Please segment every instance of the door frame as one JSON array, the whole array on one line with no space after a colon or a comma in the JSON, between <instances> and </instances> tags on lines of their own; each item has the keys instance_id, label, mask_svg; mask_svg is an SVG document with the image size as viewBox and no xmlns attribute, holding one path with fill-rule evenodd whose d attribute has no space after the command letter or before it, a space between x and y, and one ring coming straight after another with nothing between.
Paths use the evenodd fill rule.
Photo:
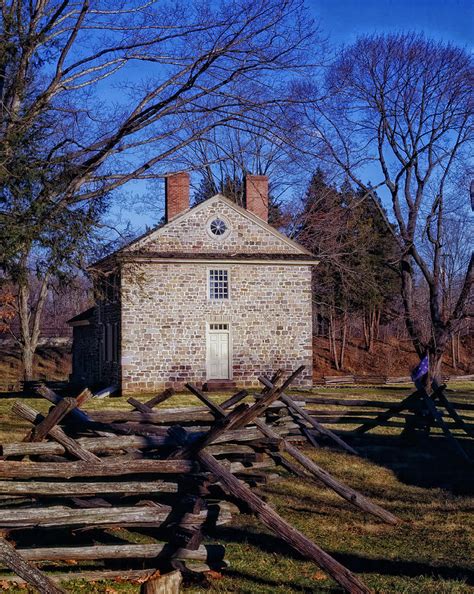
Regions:
<instances>
[{"instance_id":1,"label":"door frame","mask_svg":"<svg viewBox=\"0 0 474 594\"><path fill-rule=\"evenodd\" d=\"M228 337L228 378L211 378L214 379L226 379L233 380L233 367L232 363L233 359L232 336L232 331L231 324L227 321L220 320L210 321L206 322L206 379L210 381L210 367L211 369L210 361L210 335L213 333L227 333ZM227 324L227 329L211 330L211 325L216 324Z\"/></svg>"}]
</instances>

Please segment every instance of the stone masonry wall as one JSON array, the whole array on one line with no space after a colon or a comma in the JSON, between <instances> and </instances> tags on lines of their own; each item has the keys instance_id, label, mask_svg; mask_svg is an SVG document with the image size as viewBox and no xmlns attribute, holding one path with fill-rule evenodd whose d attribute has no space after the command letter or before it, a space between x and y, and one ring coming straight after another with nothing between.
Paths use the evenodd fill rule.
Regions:
<instances>
[{"instance_id":1,"label":"stone masonry wall","mask_svg":"<svg viewBox=\"0 0 474 594\"><path fill-rule=\"evenodd\" d=\"M298 384L309 387L312 381L312 330L311 267L307 265L271 264L242 264L220 265L188 263L140 264L140 270L125 267L122 273L121 359L122 365L122 393L155 391L170 386L179 387L188 381L200 384L206 381L206 323L223 322L231 325L231 362L234 382L245 386L258 385L257 376L263 373L268 374L279 368L289 371L303 364L307 367ZM230 300L209 300L208 295L208 272L210 268L227 268L230 276ZM181 231L180 235L184 242L186 234Z\"/></svg>"},{"instance_id":2,"label":"stone masonry wall","mask_svg":"<svg viewBox=\"0 0 474 594\"><path fill-rule=\"evenodd\" d=\"M273 253L300 254L301 252L295 245L288 243L265 228L240 213L220 199L211 199L202 207L197 207L191 210L189 214L172 222L153 234L140 240L130 246L130 250L154 251L186 253L211 253L218 252L223 254L236 253ZM221 240L209 234L206 230L206 223L217 217L223 218L231 229L230 233L225 239Z\"/></svg>"}]
</instances>

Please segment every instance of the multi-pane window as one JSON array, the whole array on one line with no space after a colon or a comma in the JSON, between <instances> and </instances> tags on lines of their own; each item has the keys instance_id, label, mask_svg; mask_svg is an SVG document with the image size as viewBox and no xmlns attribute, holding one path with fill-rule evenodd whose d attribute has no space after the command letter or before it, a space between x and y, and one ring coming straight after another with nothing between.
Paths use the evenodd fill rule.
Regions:
<instances>
[{"instance_id":1,"label":"multi-pane window","mask_svg":"<svg viewBox=\"0 0 474 594\"><path fill-rule=\"evenodd\" d=\"M229 328L228 324L226 323L211 323L210 325L210 329L211 331L226 330L226 332Z\"/></svg>"},{"instance_id":2,"label":"multi-pane window","mask_svg":"<svg viewBox=\"0 0 474 594\"><path fill-rule=\"evenodd\" d=\"M209 272L209 295L210 299L229 299L229 286L228 271L220 269L211 269Z\"/></svg>"}]
</instances>

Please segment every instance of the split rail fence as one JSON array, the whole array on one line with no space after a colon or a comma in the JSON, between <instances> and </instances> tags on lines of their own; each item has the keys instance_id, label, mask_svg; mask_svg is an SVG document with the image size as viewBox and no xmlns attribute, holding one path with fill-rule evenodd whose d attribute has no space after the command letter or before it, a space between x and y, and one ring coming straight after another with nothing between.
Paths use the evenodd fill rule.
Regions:
<instances>
[{"instance_id":1,"label":"split rail fence","mask_svg":"<svg viewBox=\"0 0 474 594\"><path fill-rule=\"evenodd\" d=\"M410 376L398 376L376 375L356 375L350 374L348 375L326 376L319 379L315 380L315 384L320 385L335 385L340 386L363 385L372 385L377 386L402 384L409 385L413 384ZM474 381L474 375L453 375L449 376L443 376L442 381L445 383Z\"/></svg>"},{"instance_id":2,"label":"split rail fence","mask_svg":"<svg viewBox=\"0 0 474 594\"><path fill-rule=\"evenodd\" d=\"M317 447L322 439L352 455L358 454L353 448L305 410L303 401L291 398L286 391L302 370L302 366L284 380L279 371L271 379L261 376L262 391L252 394L242 390L219 405L190 383L186 387L204 406L168 408L159 405L170 402L174 392L168 390L145 403L129 398L130 410L85 412L82 407L91 395L87 389L76 398L62 398L43 385L37 391L53 405L45 416L18 400L14 405L11 414L32 426L21 442L1 445L0 479L0 562L14 572L0 576L1 580L30 584L46 594L62 592L62 581L70 579L135 578L146 580L158 570L179 569L184 572L196 572L225 566L224 546L204 544L204 535L213 532L216 526L227 523L241 509L252 512L268 528L307 559L316 563L348 592L365 593L370 591L359 578L281 517L254 492L252 486L274 478L279 467L310 480L321 482L353 506L391 525L400 523L398 518L338 479L311 459L297 445L301 443ZM146 542L131 542L128 536L137 532L146 537ZM53 565L55 573L47 572Z\"/></svg>"},{"instance_id":3,"label":"split rail fence","mask_svg":"<svg viewBox=\"0 0 474 594\"><path fill-rule=\"evenodd\" d=\"M406 410L399 411L400 396L392 394L383 395L379 393L373 398L361 398L360 394L345 393L342 397L329 395L325 392L320 394L312 394L305 399L305 410L311 417L316 419L324 425L338 425L340 429L358 432L358 428L362 426L367 430L372 426L405 429L413 417L413 413ZM465 427L474 434L474 403L471 395L453 391L450 395L450 403L463 421ZM449 429L456 434L462 427L450 416L446 410L441 410L442 416ZM378 417L388 411L392 414L385 420ZM462 437L466 437L465 430Z\"/></svg>"}]
</instances>

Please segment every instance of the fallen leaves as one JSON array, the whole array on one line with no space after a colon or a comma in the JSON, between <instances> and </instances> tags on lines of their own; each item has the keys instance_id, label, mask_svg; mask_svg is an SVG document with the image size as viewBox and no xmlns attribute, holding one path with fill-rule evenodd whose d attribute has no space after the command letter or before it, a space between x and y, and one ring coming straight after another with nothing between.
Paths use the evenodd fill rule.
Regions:
<instances>
[{"instance_id":1,"label":"fallen leaves","mask_svg":"<svg viewBox=\"0 0 474 594\"><path fill-rule=\"evenodd\" d=\"M213 580L218 580L223 579L223 575L221 573L214 570L210 570L205 572L206 577Z\"/></svg>"},{"instance_id":2,"label":"fallen leaves","mask_svg":"<svg viewBox=\"0 0 474 594\"><path fill-rule=\"evenodd\" d=\"M326 580L328 576L322 571L316 571L311 577L313 580L318 581L322 581Z\"/></svg>"}]
</instances>

